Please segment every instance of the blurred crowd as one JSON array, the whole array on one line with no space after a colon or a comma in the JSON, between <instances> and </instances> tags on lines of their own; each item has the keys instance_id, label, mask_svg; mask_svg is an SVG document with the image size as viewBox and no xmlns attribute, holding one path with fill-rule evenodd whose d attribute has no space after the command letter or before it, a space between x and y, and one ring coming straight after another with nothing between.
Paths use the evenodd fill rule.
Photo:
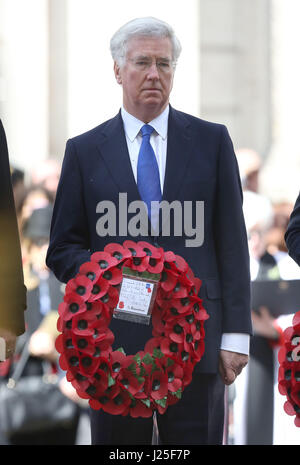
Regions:
<instances>
[{"instance_id":1,"label":"blurred crowd","mask_svg":"<svg viewBox=\"0 0 300 465\"><path fill-rule=\"evenodd\" d=\"M59 377L61 390L78 405L78 417L71 427L45 434L31 436L21 435L9 439L0 434L0 444L90 444L89 419L87 405L77 394L59 367L58 354L55 349L57 311L64 294L64 287L46 266L45 259L48 246L52 211L59 179L61 165L55 160L46 160L33 168L28 178L21 170L12 169L12 181L20 235L25 283L28 291L28 308L26 312L26 333L18 338L16 357L24 344L24 340L29 340L30 357L24 375L42 371L46 360ZM300 443L300 433L293 424L293 418L287 416L282 407L284 399L280 399L277 388L277 352L282 342L282 332L291 322L290 316L274 319L270 310L262 304L260 311L252 313L254 334L251 339L250 354L250 363L229 389L229 415L227 437L227 444L287 444ZM260 193L259 178L262 162L260 156L251 149L240 149L237 154L244 196L244 211L249 243L251 270L251 279L300 279L300 269L288 255L284 240L284 235L293 207L292 203L285 202L274 204ZM8 376L11 362L4 362L0 367L0 377Z\"/></svg>"},{"instance_id":2,"label":"blurred crowd","mask_svg":"<svg viewBox=\"0 0 300 465\"><path fill-rule=\"evenodd\" d=\"M231 444L243 445L264 444L268 445L275 444L300 444L300 431L294 424L293 417L287 415L282 408L286 399L279 394L277 385L278 373L278 351L283 341L283 331L292 324L293 314L300 309L296 307L291 314L283 314L275 318L272 314L272 309L266 305L267 297L262 296L261 305L257 311L252 311L253 336L250 341L250 359L248 365L230 388L229 398L231 402L229 433ZM285 242L284 236L294 204L286 201L279 203L274 203L260 192L260 176L262 168L262 160L258 153L248 148L244 148L236 151L239 166L244 198L243 206L248 238L250 261L251 281L287 280L300 280L300 267L289 257ZM273 189L276 190L276 182Z\"/></svg>"},{"instance_id":3,"label":"blurred crowd","mask_svg":"<svg viewBox=\"0 0 300 465\"><path fill-rule=\"evenodd\" d=\"M47 267L45 261L49 240L52 213L61 167L58 161L50 159L37 164L28 175L21 170L11 167L11 175L21 244L24 278L27 289L27 308L25 315L26 333L19 337L17 341L15 360L5 362L0 364L0 377L8 378L27 341L30 354L22 376L41 375L48 371L57 375L61 391L77 405L77 414L70 424L60 428L47 430L38 434L20 433L8 438L0 430L0 444L6 444L19 445L23 444L40 445L54 444L75 445L90 444L90 431L87 401L80 399L71 384L66 380L65 373L60 369L58 361L58 354L55 348L55 341L58 334L57 330L58 306L63 299L64 287Z\"/></svg>"}]
</instances>

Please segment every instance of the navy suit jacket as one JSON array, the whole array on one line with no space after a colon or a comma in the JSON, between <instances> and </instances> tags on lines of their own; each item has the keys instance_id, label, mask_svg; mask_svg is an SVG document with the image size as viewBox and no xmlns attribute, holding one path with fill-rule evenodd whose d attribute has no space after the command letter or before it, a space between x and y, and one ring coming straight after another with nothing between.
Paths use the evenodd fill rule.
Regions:
<instances>
[{"instance_id":1,"label":"navy suit jacket","mask_svg":"<svg viewBox=\"0 0 300 465\"><path fill-rule=\"evenodd\" d=\"M185 240L189 239L183 230L182 238L172 234L168 237L162 235L141 237L118 236L118 222L116 237L100 237L95 230L99 214L95 213L98 201L109 200L114 202L118 216L119 193L127 193L128 203L140 199L130 162L121 113L90 131L68 140L53 213L50 242L46 261L59 280L66 282L75 275L82 263L89 261L91 253L102 250L107 243L114 242L123 243L126 239L148 241L167 250L171 250L185 258L197 277L203 281L200 296L210 317L205 323L206 337L205 354L196 369L207 372L216 372L218 367L218 355L222 332L251 333L249 257L247 239L242 208L242 193L238 168L231 140L225 126L208 122L178 111L170 107L168 127L167 156L163 200L171 201L204 201L204 243L199 247L185 247ZM144 349L144 344L151 336L151 325L147 326L113 319L110 327L116 336L115 348L123 347L128 355Z\"/></svg>"},{"instance_id":2,"label":"navy suit jacket","mask_svg":"<svg viewBox=\"0 0 300 465\"><path fill-rule=\"evenodd\" d=\"M285 239L289 254L300 267L300 193L297 199L292 213L290 219L287 230L285 234Z\"/></svg>"}]
</instances>

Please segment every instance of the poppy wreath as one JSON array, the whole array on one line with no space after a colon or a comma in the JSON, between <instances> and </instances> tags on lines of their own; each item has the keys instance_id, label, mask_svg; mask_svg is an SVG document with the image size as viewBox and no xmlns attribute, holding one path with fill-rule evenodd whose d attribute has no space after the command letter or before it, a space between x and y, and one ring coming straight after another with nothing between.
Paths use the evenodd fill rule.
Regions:
<instances>
[{"instance_id":1,"label":"poppy wreath","mask_svg":"<svg viewBox=\"0 0 300 465\"><path fill-rule=\"evenodd\" d=\"M278 353L279 366L278 379L278 387L280 394L285 395L287 399L284 405L284 409L287 414L292 416L296 415L294 420L295 426L300 427L300 311L293 316L292 327L289 327L283 332L284 342Z\"/></svg>"},{"instance_id":2,"label":"poppy wreath","mask_svg":"<svg viewBox=\"0 0 300 465\"><path fill-rule=\"evenodd\" d=\"M209 317L198 295L202 280L196 278L184 259L170 251L164 252L163 248L157 248L146 242L136 242L127 240L122 244L109 243L103 251L92 253L91 260L81 266L77 275L67 283L63 300L59 307L59 316L57 326L60 333L56 340L56 348L60 355L59 362L67 377L81 398L88 399L91 407L97 410L101 409L111 414L135 417L150 417L156 409L162 414L166 411L167 407L179 401L185 388L192 380L193 370L204 354L204 321ZM160 277L152 313L152 337L145 345L144 349L133 355L126 355L123 349L113 350L112 347L115 337L109 326L114 310L118 303L121 283L123 266L142 272L159 273Z\"/></svg>"}]
</instances>

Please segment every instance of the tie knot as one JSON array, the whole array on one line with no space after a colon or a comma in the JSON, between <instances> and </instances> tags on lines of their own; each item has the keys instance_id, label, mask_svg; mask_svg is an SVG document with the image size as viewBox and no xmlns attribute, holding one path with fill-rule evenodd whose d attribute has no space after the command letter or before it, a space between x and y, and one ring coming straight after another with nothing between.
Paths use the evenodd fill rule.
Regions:
<instances>
[{"instance_id":1,"label":"tie knot","mask_svg":"<svg viewBox=\"0 0 300 465\"><path fill-rule=\"evenodd\" d=\"M143 137L146 136L150 136L151 134L154 130L155 129L151 126L147 124L146 124L141 128L141 132Z\"/></svg>"}]
</instances>

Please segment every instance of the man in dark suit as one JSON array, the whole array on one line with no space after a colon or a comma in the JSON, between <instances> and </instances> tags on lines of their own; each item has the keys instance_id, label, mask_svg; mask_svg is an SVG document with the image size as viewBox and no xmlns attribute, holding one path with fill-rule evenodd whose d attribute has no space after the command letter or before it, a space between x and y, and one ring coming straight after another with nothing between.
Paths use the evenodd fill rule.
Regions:
<instances>
[{"instance_id":1,"label":"man in dark suit","mask_svg":"<svg viewBox=\"0 0 300 465\"><path fill-rule=\"evenodd\" d=\"M1 298L0 307L0 349L3 353L0 360L8 358L12 356L15 348L16 337L24 332L24 311L26 308L26 290L24 283L21 254L19 236L10 173L7 143L3 126L0 120L0 294Z\"/></svg>"},{"instance_id":2,"label":"man in dark suit","mask_svg":"<svg viewBox=\"0 0 300 465\"><path fill-rule=\"evenodd\" d=\"M300 193L297 199L293 210L291 214L290 219L287 230L285 234L285 239L289 254L300 267Z\"/></svg>"},{"instance_id":3,"label":"man in dark suit","mask_svg":"<svg viewBox=\"0 0 300 465\"><path fill-rule=\"evenodd\" d=\"M111 242L121 243L127 239L147 241L184 257L196 275L203 280L200 295L210 316L205 327L205 355L195 369L192 383L186 388L180 401L168 409L164 415L157 415L160 442L164 444L222 444L224 404L224 383L231 384L247 362L249 338L251 332L249 258L247 240L242 209L242 196L237 164L230 138L224 126L207 122L175 110L169 104L176 62L182 48L169 25L153 18L140 18L125 25L112 37L111 44L115 76L123 91L123 105L118 115L90 131L68 141L55 203L47 263L59 279L65 282L75 275L82 263L89 260L91 254ZM126 193L128 203L142 199L148 206L149 201L179 202L184 208L184 200L192 204L192 219L197 222L197 202L204 202L204 224L196 224L195 235L203 228L204 239L188 245L189 234L184 227L180 236L174 233L174 224L170 226L170 234L164 234L156 215L151 216L152 233L136 237L125 231L121 220L124 210L120 203L119 193ZM93 444L150 444L152 435L152 419L113 416L101 411L91 411L92 439ZM116 347L124 347L126 354L133 354L142 349L146 341L151 338L151 326L112 319L111 328L116 336ZM114 203L116 213L116 225L106 237L97 227L100 209L96 207L105 199ZM144 154L152 152L152 161L145 162ZM128 211L128 224L134 215ZM142 170L146 163L146 178ZM151 135L146 134L150 126Z\"/></svg>"}]
</instances>

